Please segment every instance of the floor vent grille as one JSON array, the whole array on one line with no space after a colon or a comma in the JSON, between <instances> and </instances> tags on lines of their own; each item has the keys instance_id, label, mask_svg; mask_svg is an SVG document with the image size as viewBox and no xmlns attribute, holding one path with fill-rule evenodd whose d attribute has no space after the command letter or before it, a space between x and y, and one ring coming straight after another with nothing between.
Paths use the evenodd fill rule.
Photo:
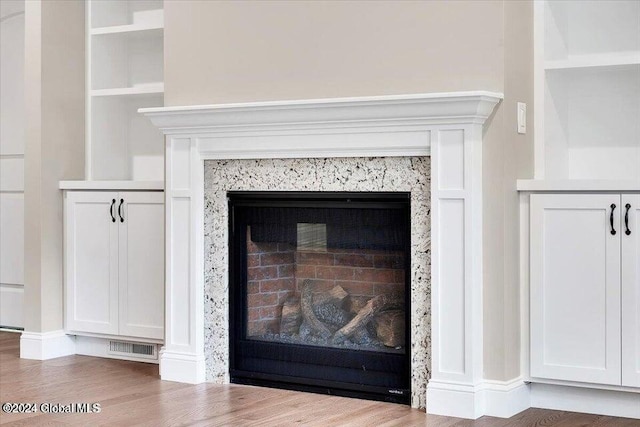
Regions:
<instances>
[{"instance_id":1,"label":"floor vent grille","mask_svg":"<svg viewBox=\"0 0 640 427\"><path fill-rule=\"evenodd\" d=\"M123 355L133 357L139 357L151 359L157 359L156 350L156 345L150 344L138 343L115 341L110 341L109 354Z\"/></svg>"}]
</instances>

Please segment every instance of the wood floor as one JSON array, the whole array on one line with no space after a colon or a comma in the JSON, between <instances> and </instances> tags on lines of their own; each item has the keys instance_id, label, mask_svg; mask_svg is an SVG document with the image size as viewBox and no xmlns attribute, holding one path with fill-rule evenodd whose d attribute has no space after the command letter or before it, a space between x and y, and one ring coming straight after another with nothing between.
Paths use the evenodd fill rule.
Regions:
<instances>
[{"instance_id":1,"label":"wood floor","mask_svg":"<svg viewBox=\"0 0 640 427\"><path fill-rule=\"evenodd\" d=\"M535 409L528 410L508 420L486 417L474 421L427 415L423 412L399 405L322 395L246 386L205 384L191 385L160 381L156 365L81 356L70 356L41 362L19 359L19 334L0 332L0 402L46 403L100 403L102 412L95 414L0 414L0 424L10 426L29 425L66 426L70 425L93 426L285 426L295 425L316 426L372 426L487 427L554 426L579 427L639 427L640 421L635 420Z\"/></svg>"}]
</instances>

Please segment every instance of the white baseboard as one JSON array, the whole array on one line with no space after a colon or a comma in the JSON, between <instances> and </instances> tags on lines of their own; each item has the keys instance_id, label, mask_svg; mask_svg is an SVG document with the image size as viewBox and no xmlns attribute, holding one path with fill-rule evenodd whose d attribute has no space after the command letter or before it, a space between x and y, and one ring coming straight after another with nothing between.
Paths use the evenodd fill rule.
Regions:
<instances>
[{"instance_id":1,"label":"white baseboard","mask_svg":"<svg viewBox=\"0 0 640 427\"><path fill-rule=\"evenodd\" d=\"M163 348L160 352L160 375L162 380L172 381L193 384L197 384L205 382L206 378L205 361L204 355L199 355L184 353L170 352Z\"/></svg>"},{"instance_id":2,"label":"white baseboard","mask_svg":"<svg viewBox=\"0 0 640 427\"><path fill-rule=\"evenodd\" d=\"M427 386L427 406L426 411L430 414L470 419L476 419L482 415L482 411L479 407L479 403L476 394L475 387L471 385L464 385L447 383L430 380Z\"/></svg>"},{"instance_id":3,"label":"white baseboard","mask_svg":"<svg viewBox=\"0 0 640 427\"><path fill-rule=\"evenodd\" d=\"M640 419L640 393L596 389L537 383L531 383L531 407L569 411Z\"/></svg>"},{"instance_id":4,"label":"white baseboard","mask_svg":"<svg viewBox=\"0 0 640 427\"><path fill-rule=\"evenodd\" d=\"M476 385L459 384L440 381L429 381L427 388L427 412L431 414L471 419L476 419L485 415L504 418L508 418L530 407L529 394L529 387L519 378L508 381L485 381Z\"/></svg>"},{"instance_id":5,"label":"white baseboard","mask_svg":"<svg viewBox=\"0 0 640 427\"><path fill-rule=\"evenodd\" d=\"M45 360L75 354L75 337L68 335L62 330L41 333L24 331L21 335L20 342L20 357L26 359Z\"/></svg>"},{"instance_id":6,"label":"white baseboard","mask_svg":"<svg viewBox=\"0 0 640 427\"><path fill-rule=\"evenodd\" d=\"M529 384L525 383L521 377L510 381L497 381L485 380L483 383L484 391L484 415L503 418L509 418L529 408L530 406L530 388Z\"/></svg>"}]
</instances>

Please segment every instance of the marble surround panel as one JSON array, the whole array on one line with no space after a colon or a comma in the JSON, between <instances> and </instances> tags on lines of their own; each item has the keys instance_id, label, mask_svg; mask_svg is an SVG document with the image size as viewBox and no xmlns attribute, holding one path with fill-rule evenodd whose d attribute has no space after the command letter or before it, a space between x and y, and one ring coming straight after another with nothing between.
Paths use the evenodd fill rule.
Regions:
<instances>
[{"instance_id":1,"label":"marble surround panel","mask_svg":"<svg viewBox=\"0 0 640 427\"><path fill-rule=\"evenodd\" d=\"M430 157L376 157L368 158L261 159L257 160L207 160L204 167L205 337L206 377L209 382L227 382L229 375L228 259L228 216L227 191L373 191L385 192L398 191L411 192L411 380L412 406L425 409L426 405L426 388L431 372L431 318L430 301L431 297L430 274L431 269L430 206Z\"/></svg>"}]
</instances>

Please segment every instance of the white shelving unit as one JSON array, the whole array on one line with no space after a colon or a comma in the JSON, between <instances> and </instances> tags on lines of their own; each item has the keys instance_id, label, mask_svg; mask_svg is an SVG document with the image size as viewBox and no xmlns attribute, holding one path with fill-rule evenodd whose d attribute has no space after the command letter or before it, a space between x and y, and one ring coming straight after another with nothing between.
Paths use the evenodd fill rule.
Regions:
<instances>
[{"instance_id":1,"label":"white shelving unit","mask_svg":"<svg viewBox=\"0 0 640 427\"><path fill-rule=\"evenodd\" d=\"M150 122L136 112L139 108L164 106L163 33L164 24L162 0L87 0L87 88L86 179L93 181L109 180L126 181L160 181L164 180L163 136Z\"/></svg>"},{"instance_id":2,"label":"white shelving unit","mask_svg":"<svg viewBox=\"0 0 640 427\"><path fill-rule=\"evenodd\" d=\"M536 135L535 180L599 180L640 181L640 4L637 0L576 2L555 0L535 2L535 87Z\"/></svg>"},{"instance_id":3,"label":"white shelving unit","mask_svg":"<svg viewBox=\"0 0 640 427\"><path fill-rule=\"evenodd\" d=\"M522 354L523 377L531 383L530 389L541 407L638 417L638 403L634 397L640 389L640 317L639 234L637 230L640 208L640 0L581 1L540 0L534 2L535 179L518 180L520 211L520 275Z\"/></svg>"}]
</instances>

